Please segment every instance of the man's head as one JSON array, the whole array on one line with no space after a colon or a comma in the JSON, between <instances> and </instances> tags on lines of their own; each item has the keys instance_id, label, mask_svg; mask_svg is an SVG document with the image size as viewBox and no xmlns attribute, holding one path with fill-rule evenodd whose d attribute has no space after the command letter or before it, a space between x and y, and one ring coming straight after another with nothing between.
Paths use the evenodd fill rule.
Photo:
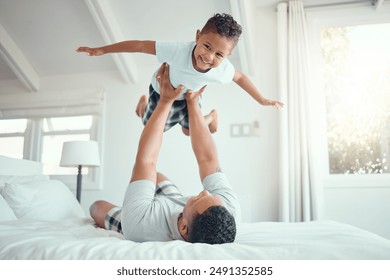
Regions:
<instances>
[{"instance_id":1,"label":"man's head","mask_svg":"<svg viewBox=\"0 0 390 280\"><path fill-rule=\"evenodd\" d=\"M200 72L206 72L212 68L218 67L223 60L230 55L237 43L242 31L241 26L228 14L216 14L208 20L202 30L197 30L196 37L196 42L197 44L193 54L193 65L196 70Z\"/></svg>"},{"instance_id":2,"label":"man's head","mask_svg":"<svg viewBox=\"0 0 390 280\"><path fill-rule=\"evenodd\" d=\"M198 196L190 198L185 206L181 217L178 223L179 231L185 240L192 243L202 243L215 244L230 243L234 241L236 234L236 226L234 218L223 205L219 197L211 195L204 189Z\"/></svg>"}]
</instances>

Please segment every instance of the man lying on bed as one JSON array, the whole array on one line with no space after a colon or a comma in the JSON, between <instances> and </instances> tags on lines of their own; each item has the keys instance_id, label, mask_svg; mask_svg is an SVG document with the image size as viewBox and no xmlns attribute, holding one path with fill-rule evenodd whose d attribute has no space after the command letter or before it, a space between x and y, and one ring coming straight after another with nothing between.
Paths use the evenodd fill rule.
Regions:
<instances>
[{"instance_id":1,"label":"man lying on bed","mask_svg":"<svg viewBox=\"0 0 390 280\"><path fill-rule=\"evenodd\" d=\"M163 64L158 75L161 89L161 98L152 116L145 126L140 138L138 150L131 180L126 192L122 209L105 201L96 201L90 208L91 216L99 227L118 231L122 233L126 239L139 242L148 241L158 241L183 240L194 243L199 242L213 244L233 242L236 234L235 216L239 206L235 196L225 175L221 172L215 144L198 104L198 98L203 89L196 93L190 92L186 93L189 116L191 143L197 160L200 176L204 189L198 196L188 197L182 196L177 187L162 174L156 171L157 161L162 142L164 126L173 102L179 94L181 88L174 89L170 83L169 76L169 68L168 64Z\"/></svg>"}]
</instances>

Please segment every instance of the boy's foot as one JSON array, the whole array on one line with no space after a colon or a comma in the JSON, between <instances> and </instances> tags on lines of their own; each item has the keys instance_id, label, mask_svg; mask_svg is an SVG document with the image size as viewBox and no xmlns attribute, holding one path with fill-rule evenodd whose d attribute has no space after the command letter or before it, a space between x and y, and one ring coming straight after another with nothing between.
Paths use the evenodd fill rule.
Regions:
<instances>
[{"instance_id":1,"label":"boy's foot","mask_svg":"<svg viewBox=\"0 0 390 280\"><path fill-rule=\"evenodd\" d=\"M144 112L147 104L147 97L146 95L142 95L139 100L136 108L136 111L135 111L138 117L143 117Z\"/></svg>"},{"instance_id":2,"label":"boy's foot","mask_svg":"<svg viewBox=\"0 0 390 280\"><path fill-rule=\"evenodd\" d=\"M190 132L189 129L187 129L183 127L182 126L182 131L186 136L190 136Z\"/></svg>"},{"instance_id":3,"label":"boy's foot","mask_svg":"<svg viewBox=\"0 0 390 280\"><path fill-rule=\"evenodd\" d=\"M206 121L208 124L209 129L211 133L215 133L217 131L218 127L218 114L216 110L214 109L212 110L211 110L209 114L205 116Z\"/></svg>"}]
</instances>

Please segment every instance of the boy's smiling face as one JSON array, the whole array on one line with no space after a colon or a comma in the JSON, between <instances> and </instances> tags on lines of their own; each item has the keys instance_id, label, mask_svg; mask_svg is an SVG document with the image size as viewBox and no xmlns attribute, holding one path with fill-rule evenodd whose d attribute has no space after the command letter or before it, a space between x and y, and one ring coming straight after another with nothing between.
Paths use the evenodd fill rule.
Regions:
<instances>
[{"instance_id":1,"label":"boy's smiling face","mask_svg":"<svg viewBox=\"0 0 390 280\"><path fill-rule=\"evenodd\" d=\"M202 72L206 72L212 68L218 67L223 60L225 58L230 55L232 50L234 47L234 43L233 41L219 35L220 34L210 32L203 34L198 30L196 36L196 42L197 44L194 50L192 58L193 66L197 71Z\"/></svg>"}]
</instances>

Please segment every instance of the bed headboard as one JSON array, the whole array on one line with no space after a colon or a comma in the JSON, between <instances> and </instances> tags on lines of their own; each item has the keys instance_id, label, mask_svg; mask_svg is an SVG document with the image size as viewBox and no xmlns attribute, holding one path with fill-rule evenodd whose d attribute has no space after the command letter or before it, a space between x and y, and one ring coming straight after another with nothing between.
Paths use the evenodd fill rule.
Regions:
<instances>
[{"instance_id":1,"label":"bed headboard","mask_svg":"<svg viewBox=\"0 0 390 280\"><path fill-rule=\"evenodd\" d=\"M28 160L20 159L13 158L0 155L0 175L7 175L22 176L37 175L41 175L43 171L43 167L42 163Z\"/></svg>"}]
</instances>

